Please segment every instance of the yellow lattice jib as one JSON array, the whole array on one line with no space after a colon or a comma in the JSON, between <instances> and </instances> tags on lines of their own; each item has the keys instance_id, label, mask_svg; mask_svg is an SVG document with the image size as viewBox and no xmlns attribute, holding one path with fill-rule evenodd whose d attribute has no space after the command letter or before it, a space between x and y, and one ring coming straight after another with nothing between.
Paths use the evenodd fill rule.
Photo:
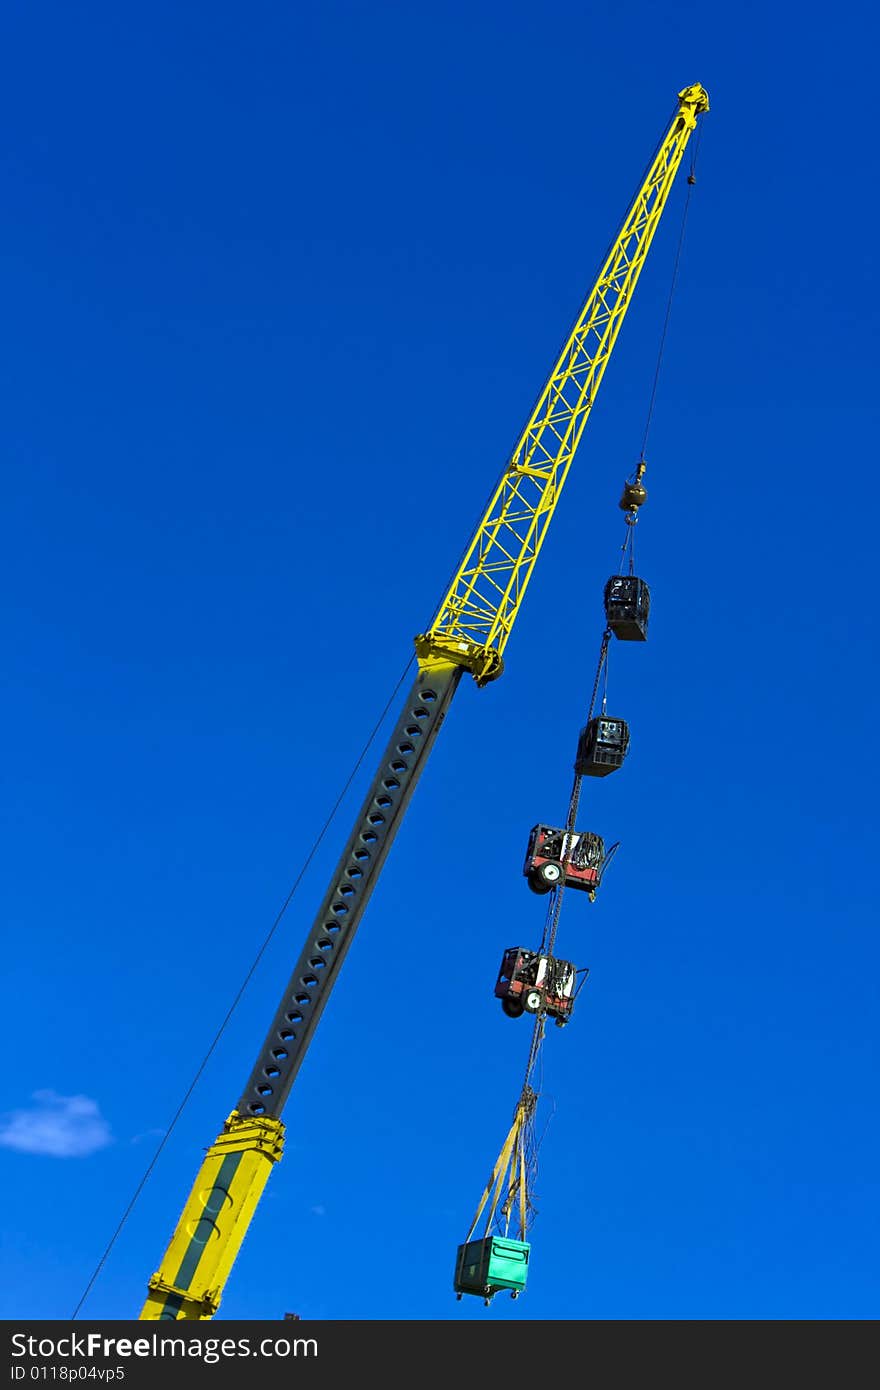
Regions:
<instances>
[{"instance_id":1,"label":"yellow lattice jib","mask_svg":"<svg viewBox=\"0 0 880 1390\"><path fill-rule=\"evenodd\" d=\"M481 685L501 674L502 655L633 293L698 113L708 110L708 96L698 83L679 92L679 107L591 291L534 408L450 586L427 632L415 638L420 660L436 653L467 667Z\"/></svg>"}]
</instances>

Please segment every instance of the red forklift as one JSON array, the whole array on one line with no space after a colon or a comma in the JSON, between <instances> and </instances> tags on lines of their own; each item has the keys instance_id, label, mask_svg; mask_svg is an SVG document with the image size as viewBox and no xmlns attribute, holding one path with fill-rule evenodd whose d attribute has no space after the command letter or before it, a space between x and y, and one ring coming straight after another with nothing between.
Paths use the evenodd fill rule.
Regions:
<instances>
[{"instance_id":1,"label":"red forklift","mask_svg":"<svg viewBox=\"0 0 880 1390\"><path fill-rule=\"evenodd\" d=\"M557 1026L563 1026L572 1014L578 971L573 963L519 947L512 947L505 951L494 990L495 996L500 998L503 1011L510 1017L520 1017L525 1012L536 1014L543 1011L556 1021ZM582 973L584 980L589 972L585 969Z\"/></svg>"},{"instance_id":2,"label":"red forklift","mask_svg":"<svg viewBox=\"0 0 880 1390\"><path fill-rule=\"evenodd\" d=\"M593 901L604 869L617 846L606 856L603 838L591 832L569 832L561 828L538 824L531 829L523 872L532 891L538 894L546 894L563 882L565 886L588 892Z\"/></svg>"}]
</instances>

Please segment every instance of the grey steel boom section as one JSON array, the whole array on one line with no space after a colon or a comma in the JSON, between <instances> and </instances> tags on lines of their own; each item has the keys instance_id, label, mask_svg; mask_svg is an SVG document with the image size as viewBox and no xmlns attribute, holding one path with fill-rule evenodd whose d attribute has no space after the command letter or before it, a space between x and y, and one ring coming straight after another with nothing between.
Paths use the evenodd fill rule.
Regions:
<instances>
[{"instance_id":1,"label":"grey steel boom section","mask_svg":"<svg viewBox=\"0 0 880 1390\"><path fill-rule=\"evenodd\" d=\"M462 674L462 667L444 666L432 672L420 671L412 686L359 815L284 994L238 1106L239 1114L279 1117L395 835Z\"/></svg>"}]
</instances>

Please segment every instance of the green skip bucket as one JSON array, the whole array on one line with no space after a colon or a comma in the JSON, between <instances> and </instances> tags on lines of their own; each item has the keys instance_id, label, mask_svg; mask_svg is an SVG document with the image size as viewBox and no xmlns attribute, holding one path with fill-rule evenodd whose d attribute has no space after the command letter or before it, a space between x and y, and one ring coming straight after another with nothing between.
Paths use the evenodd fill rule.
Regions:
<instances>
[{"instance_id":1,"label":"green skip bucket","mask_svg":"<svg viewBox=\"0 0 880 1390\"><path fill-rule=\"evenodd\" d=\"M498 1291L508 1290L515 1299L526 1287L530 1248L529 1243L496 1236L490 1236L483 1239L469 1242L458 1247L454 1283L454 1289L458 1298L466 1293L483 1297L487 1304Z\"/></svg>"}]
</instances>

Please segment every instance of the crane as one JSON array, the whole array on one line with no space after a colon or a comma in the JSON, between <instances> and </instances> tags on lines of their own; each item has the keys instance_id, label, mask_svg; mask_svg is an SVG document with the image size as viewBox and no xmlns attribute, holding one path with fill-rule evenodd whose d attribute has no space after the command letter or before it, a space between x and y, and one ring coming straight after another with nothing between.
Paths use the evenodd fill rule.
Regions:
<instances>
[{"instance_id":1,"label":"crane","mask_svg":"<svg viewBox=\"0 0 880 1390\"><path fill-rule=\"evenodd\" d=\"M214 1317L234 1262L273 1167L282 1156L284 1140L283 1108L430 752L465 671L482 687L501 676L505 649L685 149L709 98L699 83L679 91L677 108L586 300L542 390L429 628L415 637L416 676L237 1105L206 1153L159 1268L150 1278L141 1320L205 1320Z\"/></svg>"}]
</instances>

